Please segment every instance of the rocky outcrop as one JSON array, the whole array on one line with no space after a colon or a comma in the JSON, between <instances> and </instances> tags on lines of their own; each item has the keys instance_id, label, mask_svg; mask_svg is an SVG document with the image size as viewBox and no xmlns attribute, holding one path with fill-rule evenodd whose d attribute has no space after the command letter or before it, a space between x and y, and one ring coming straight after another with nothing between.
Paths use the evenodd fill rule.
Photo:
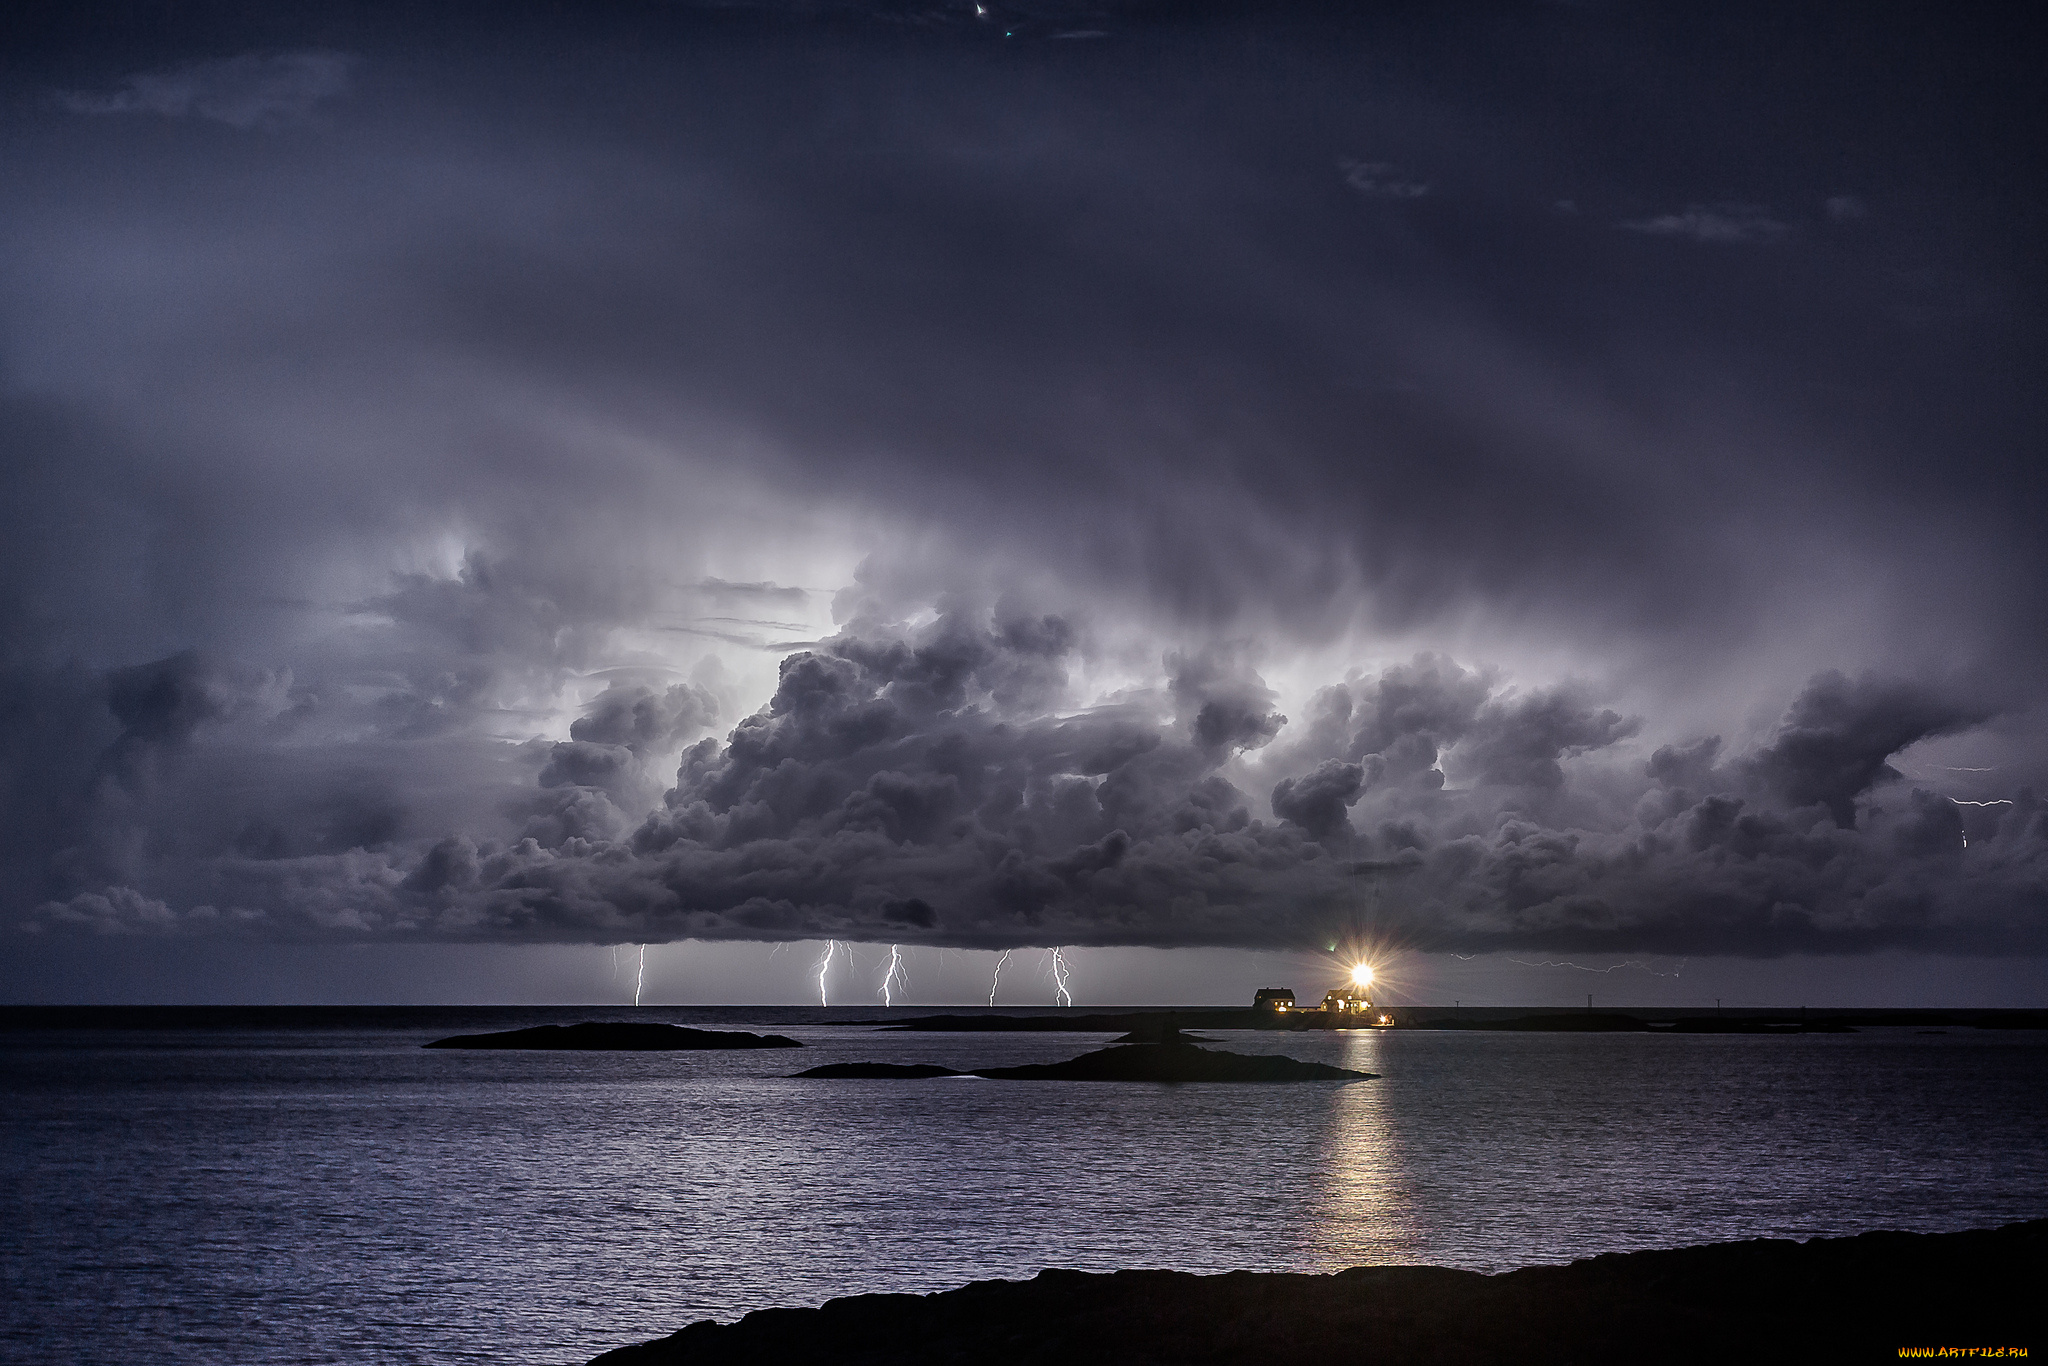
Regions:
<instances>
[{"instance_id":1,"label":"rocky outcrop","mask_svg":"<svg viewBox=\"0 0 2048 1366\"><path fill-rule=\"evenodd\" d=\"M426 1043L425 1048L458 1049L629 1051L654 1051L789 1048L805 1046L785 1036L732 1031L707 1031L660 1023L618 1022L585 1022L567 1026L551 1025L491 1033L453 1036Z\"/></svg>"},{"instance_id":2,"label":"rocky outcrop","mask_svg":"<svg viewBox=\"0 0 2048 1366\"><path fill-rule=\"evenodd\" d=\"M2042 1346L2038 1288L2048 1267L2048 1220L1983 1231L1938 1234L1882 1233L1805 1242L1765 1240L1620 1254L1493 1275L1431 1267L1365 1267L1329 1275L1128 1271L1100 1275L1049 1269L1027 1282L989 1281L931 1295L879 1294L836 1299L819 1308L759 1310L730 1325L700 1321L665 1339L604 1353L590 1366L720 1366L799 1360L811 1366L950 1366L955 1363L1057 1362L1065 1366L1270 1366L1277 1362L1457 1363L1461 1366L1672 1363L1897 1361L1903 1348L2009 1348Z\"/></svg>"},{"instance_id":3,"label":"rocky outcrop","mask_svg":"<svg viewBox=\"0 0 2048 1366\"><path fill-rule=\"evenodd\" d=\"M794 1075L798 1078L833 1079L891 1079L914 1080L968 1075L955 1070L932 1064L897 1064L874 1062L852 1062L818 1066Z\"/></svg>"},{"instance_id":4,"label":"rocky outcrop","mask_svg":"<svg viewBox=\"0 0 2048 1366\"><path fill-rule=\"evenodd\" d=\"M848 1063L824 1065L795 1075L801 1078L857 1078L922 1079L950 1076L972 1076L986 1079L1145 1082L1272 1082L1376 1080L1375 1074L1274 1056L1254 1056L1198 1048L1184 1038L1164 1043L1154 1042L1113 1046L1062 1062L976 1069L962 1072L927 1064Z\"/></svg>"},{"instance_id":5,"label":"rocky outcrop","mask_svg":"<svg viewBox=\"0 0 2048 1366\"><path fill-rule=\"evenodd\" d=\"M1256 1056L1199 1048L1186 1043L1143 1043L1108 1047L1064 1062L979 1069L973 1075L1002 1080L1044 1080L1154 1082L1270 1082L1349 1081L1375 1079L1375 1074L1277 1056Z\"/></svg>"}]
</instances>

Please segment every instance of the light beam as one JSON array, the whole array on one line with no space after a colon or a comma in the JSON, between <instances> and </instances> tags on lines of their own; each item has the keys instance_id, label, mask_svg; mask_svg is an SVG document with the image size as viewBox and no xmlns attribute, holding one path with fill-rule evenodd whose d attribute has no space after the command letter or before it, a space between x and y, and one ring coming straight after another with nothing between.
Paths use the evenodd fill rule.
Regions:
<instances>
[{"instance_id":1,"label":"light beam","mask_svg":"<svg viewBox=\"0 0 2048 1366\"><path fill-rule=\"evenodd\" d=\"M900 988L904 983L901 954L898 946L892 943L886 971L881 983L880 992L886 1007L893 1005L893 995L892 988Z\"/></svg>"},{"instance_id":2,"label":"light beam","mask_svg":"<svg viewBox=\"0 0 2048 1366\"><path fill-rule=\"evenodd\" d=\"M1012 951L1007 949L1002 952L995 966L992 978L991 988L988 998L988 1005L992 1007L996 1004L996 996L1000 978L1001 969Z\"/></svg>"}]
</instances>

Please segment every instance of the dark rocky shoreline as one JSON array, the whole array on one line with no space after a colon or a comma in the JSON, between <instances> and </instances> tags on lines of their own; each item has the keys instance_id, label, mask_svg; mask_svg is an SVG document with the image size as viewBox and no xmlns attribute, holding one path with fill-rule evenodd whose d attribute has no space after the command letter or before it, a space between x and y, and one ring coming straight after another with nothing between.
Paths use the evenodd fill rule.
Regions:
<instances>
[{"instance_id":1,"label":"dark rocky shoreline","mask_svg":"<svg viewBox=\"0 0 2048 1366\"><path fill-rule=\"evenodd\" d=\"M1238 1363L1455 1363L1848 1362L1897 1361L1900 1347L2044 1348L2040 1287L2048 1261L2048 1219L1980 1231L1934 1234L1883 1232L1805 1242L1762 1240L1612 1255L1491 1275L1432 1267L1372 1267L1325 1275L1235 1272L1211 1277L1155 1270L1092 1274L1050 1269L1025 1282L988 1281L930 1295L878 1294L835 1299L820 1308L758 1310L734 1324L694 1323L668 1338L606 1352L589 1366L695 1366L799 1360L810 1366L985 1366L989 1363L1055 1362L1065 1366L1234 1366Z\"/></svg>"}]
</instances>

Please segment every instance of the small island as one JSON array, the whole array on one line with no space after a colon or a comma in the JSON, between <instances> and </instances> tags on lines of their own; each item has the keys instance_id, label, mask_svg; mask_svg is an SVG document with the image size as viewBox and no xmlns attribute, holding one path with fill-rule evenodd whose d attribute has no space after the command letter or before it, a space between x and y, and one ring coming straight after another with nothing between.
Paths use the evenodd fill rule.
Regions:
<instances>
[{"instance_id":1,"label":"small island","mask_svg":"<svg viewBox=\"0 0 2048 1366\"><path fill-rule=\"evenodd\" d=\"M490 1033L451 1036L422 1045L432 1049L578 1051L664 1051L717 1050L804 1047L799 1041L780 1035L763 1035L738 1031L708 1031L661 1023L625 1022L584 1022L572 1025L550 1025Z\"/></svg>"},{"instance_id":2,"label":"small island","mask_svg":"<svg viewBox=\"0 0 2048 1366\"><path fill-rule=\"evenodd\" d=\"M968 1076L973 1075L934 1064L897 1064L877 1062L851 1062L818 1066L794 1075L805 1079L863 1079L916 1080Z\"/></svg>"},{"instance_id":3,"label":"small island","mask_svg":"<svg viewBox=\"0 0 2048 1366\"><path fill-rule=\"evenodd\" d=\"M907 1065L867 1062L827 1064L794 1075L801 1079L877 1079L918 1080L948 1077L973 1077L997 1080L1036 1080L1191 1083L1196 1082L1264 1082L1351 1081L1377 1079L1375 1074L1277 1056L1254 1056L1196 1047L1193 1040L1172 1030L1147 1035L1144 1042L1122 1043L1061 1062L982 1068L962 1072L930 1064Z\"/></svg>"}]
</instances>

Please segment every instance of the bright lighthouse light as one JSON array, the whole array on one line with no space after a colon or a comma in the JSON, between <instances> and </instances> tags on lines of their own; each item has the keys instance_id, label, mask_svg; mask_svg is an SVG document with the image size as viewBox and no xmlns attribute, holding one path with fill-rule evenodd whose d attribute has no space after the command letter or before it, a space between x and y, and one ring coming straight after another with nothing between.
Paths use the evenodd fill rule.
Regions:
<instances>
[{"instance_id":1,"label":"bright lighthouse light","mask_svg":"<svg viewBox=\"0 0 2048 1366\"><path fill-rule=\"evenodd\" d=\"M1351 977L1354 984L1360 987L1364 987L1370 985L1373 979L1373 969L1368 965L1362 963L1352 968Z\"/></svg>"}]
</instances>

